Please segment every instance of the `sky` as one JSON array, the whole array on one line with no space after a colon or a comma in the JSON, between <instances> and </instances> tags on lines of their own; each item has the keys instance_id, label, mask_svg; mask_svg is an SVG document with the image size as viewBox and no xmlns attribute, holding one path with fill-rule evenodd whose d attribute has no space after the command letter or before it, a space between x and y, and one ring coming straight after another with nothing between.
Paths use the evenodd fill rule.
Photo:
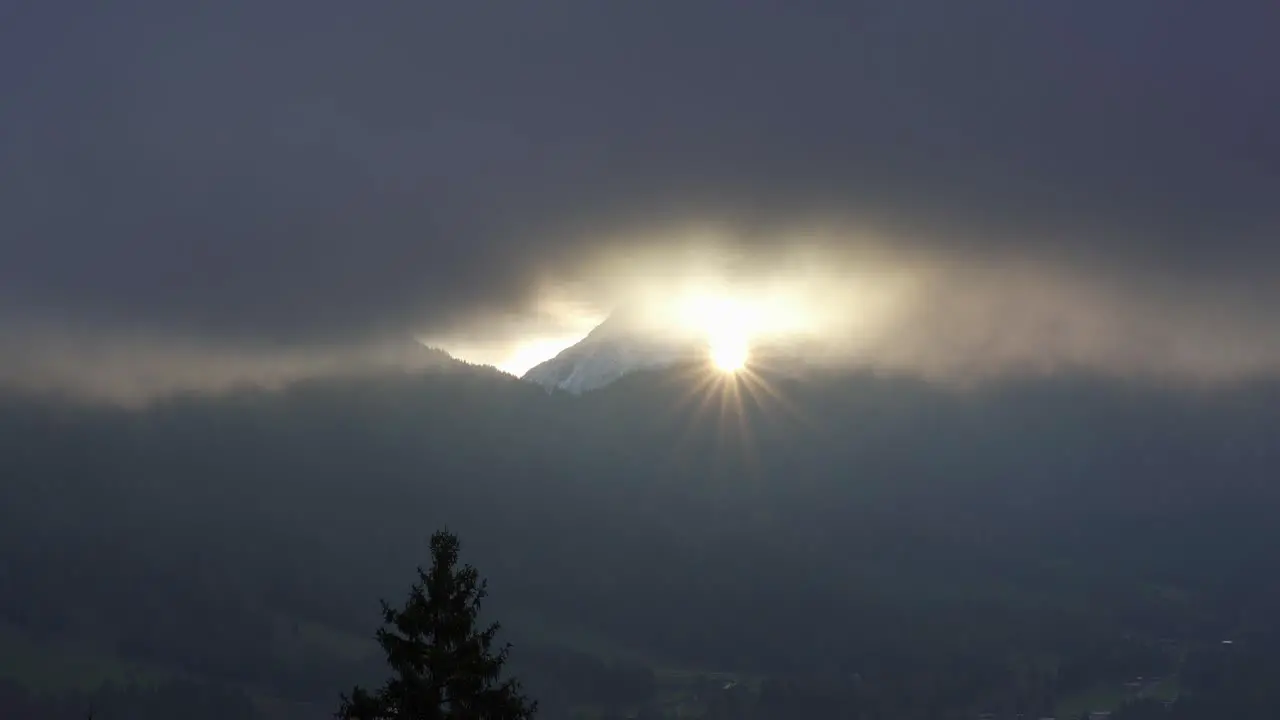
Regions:
<instances>
[{"instance_id":1,"label":"sky","mask_svg":"<svg viewBox=\"0 0 1280 720\"><path fill-rule=\"evenodd\" d=\"M1271 0L1045 0L809 0L660 0L638 4L581 0L351 3L334 0L231 0L194 6L157 0L62 3L17 1L0 7L0 382L137 392L258 377L305 376L373 362L418 362L405 343L419 339L473 360L519 368L577 339L617 304L706 277L786 286L824 297L831 317L878 316L878 330L845 349L881 363L941 374L1027 365L1078 365L1232 378L1280 369L1280 339L1272 317L1280 294L1280 49L1280 5Z\"/></svg>"}]
</instances>

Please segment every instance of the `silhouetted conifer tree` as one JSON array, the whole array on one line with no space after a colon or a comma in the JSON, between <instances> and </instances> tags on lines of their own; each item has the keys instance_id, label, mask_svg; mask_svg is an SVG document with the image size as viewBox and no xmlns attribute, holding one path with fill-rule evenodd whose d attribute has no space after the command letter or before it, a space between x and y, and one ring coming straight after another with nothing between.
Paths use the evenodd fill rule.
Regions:
<instances>
[{"instance_id":1,"label":"silhouetted conifer tree","mask_svg":"<svg viewBox=\"0 0 1280 720\"><path fill-rule=\"evenodd\" d=\"M374 694L356 686L349 697L343 696L338 717L347 720L526 720L533 717L538 705L522 695L517 679L499 679L509 650L509 644L494 652L492 648L499 623L479 631L476 626L481 603L486 596L486 584L471 565L458 566L459 542L455 536L442 530L431 537L432 565L428 572L418 568L418 582L414 585L403 608L397 610L382 602L384 625L376 635L394 675Z\"/></svg>"}]
</instances>

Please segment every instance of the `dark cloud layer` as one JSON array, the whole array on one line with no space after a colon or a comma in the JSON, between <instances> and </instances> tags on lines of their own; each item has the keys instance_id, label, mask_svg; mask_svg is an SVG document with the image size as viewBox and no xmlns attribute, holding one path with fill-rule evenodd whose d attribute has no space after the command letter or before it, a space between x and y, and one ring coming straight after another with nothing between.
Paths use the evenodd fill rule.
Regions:
<instances>
[{"instance_id":1,"label":"dark cloud layer","mask_svg":"<svg viewBox=\"0 0 1280 720\"><path fill-rule=\"evenodd\" d=\"M80 323L139 324L192 337L258 342L321 342L447 328L474 314L523 307L545 273L570 268L600 238L699 220L728 221L747 243L769 244L787 224L819 219L860 228L892 228L921 248L977 264L1010 253L1180 282L1269 284L1280 276L1280 44L1280 5L1268 0L1209 3L1197 0L746 2L339 2L335 0L228 2L195 6L151 0L94 4L12 3L0 12L0 306L8 314Z\"/></svg>"}]
</instances>

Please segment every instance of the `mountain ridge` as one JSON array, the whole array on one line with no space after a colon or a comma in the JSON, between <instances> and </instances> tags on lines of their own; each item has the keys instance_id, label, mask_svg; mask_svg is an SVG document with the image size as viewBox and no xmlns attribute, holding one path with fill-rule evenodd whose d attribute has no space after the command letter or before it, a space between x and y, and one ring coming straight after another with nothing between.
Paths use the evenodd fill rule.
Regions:
<instances>
[{"instance_id":1,"label":"mountain ridge","mask_svg":"<svg viewBox=\"0 0 1280 720\"><path fill-rule=\"evenodd\" d=\"M577 394L603 388L625 375L639 370L664 368L698 358L703 351L696 343L684 338L664 337L657 333L643 331L631 326L624 315L614 312L580 341L527 371L520 378L551 391L562 391Z\"/></svg>"}]
</instances>

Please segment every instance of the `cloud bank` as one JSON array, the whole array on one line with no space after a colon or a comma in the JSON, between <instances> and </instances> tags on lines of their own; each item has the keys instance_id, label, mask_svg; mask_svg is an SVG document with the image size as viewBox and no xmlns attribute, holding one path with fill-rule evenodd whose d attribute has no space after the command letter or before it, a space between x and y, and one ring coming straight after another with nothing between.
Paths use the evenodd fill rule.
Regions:
<instances>
[{"instance_id":1,"label":"cloud bank","mask_svg":"<svg viewBox=\"0 0 1280 720\"><path fill-rule=\"evenodd\" d=\"M1225 378L1271 371L1276 345L1267 321L1280 271L1280 87L1269 80L1280 63L1280 5L1259 0L1216 6L1194 0L754 3L729 2L606 4L577 1L352 5L334 0L231 2L193 12L154 0L123 0L69 16L39 3L6 9L0 28L0 338L24 353L0 356L0 376L12 385L92 376L114 360L189 384L220 358L246 376L284 363L314 375L410 337L442 337L478 359L500 362L568 341L647 277L701 273L694 248L758 279L772 263L817 263L806 277L833 289L851 277L884 289L884 326L841 349L867 360L933 374L984 373L1011 367L1091 366ZM871 292L827 302L868 317ZM773 272L775 284L796 285L794 270ZM688 227L713 227L710 243Z\"/></svg>"}]
</instances>

